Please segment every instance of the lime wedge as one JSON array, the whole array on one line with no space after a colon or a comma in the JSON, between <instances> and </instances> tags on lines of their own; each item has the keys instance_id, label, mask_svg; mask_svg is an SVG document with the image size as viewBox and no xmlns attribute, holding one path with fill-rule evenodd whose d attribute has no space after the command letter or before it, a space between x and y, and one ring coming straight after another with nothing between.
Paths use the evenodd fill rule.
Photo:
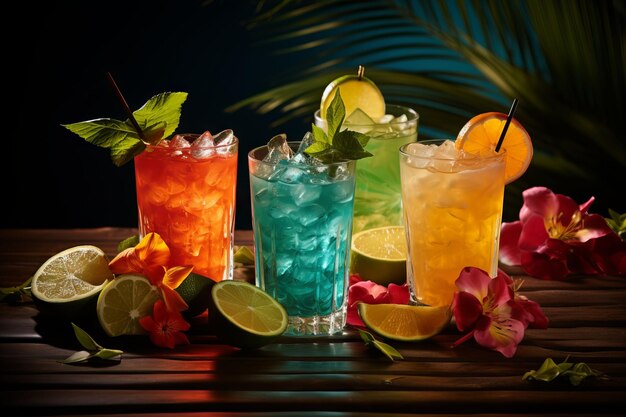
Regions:
<instances>
[{"instance_id":1,"label":"lime wedge","mask_svg":"<svg viewBox=\"0 0 626 417\"><path fill-rule=\"evenodd\" d=\"M188 309L181 312L184 318L191 318L199 315L205 312L209 306L209 302L211 289L215 282L211 279L202 275L191 272L185 279L175 290L179 293L182 299L186 302L189 307Z\"/></svg>"},{"instance_id":2,"label":"lime wedge","mask_svg":"<svg viewBox=\"0 0 626 417\"><path fill-rule=\"evenodd\" d=\"M161 297L157 287L153 286L145 276L127 274L118 276L103 288L97 300L97 315L101 326L108 336L135 335L146 333L139 323L139 319L145 316L152 315L154 303Z\"/></svg>"},{"instance_id":3,"label":"lime wedge","mask_svg":"<svg viewBox=\"0 0 626 417\"><path fill-rule=\"evenodd\" d=\"M439 306L435 307L392 304L374 304L358 303L358 314L368 328L379 335L392 340L408 342L425 340L441 332L449 323L451 319L451 311L449 306Z\"/></svg>"},{"instance_id":4,"label":"lime wedge","mask_svg":"<svg viewBox=\"0 0 626 417\"><path fill-rule=\"evenodd\" d=\"M352 238L350 272L354 274L358 273L363 280L370 280L382 285L387 285L391 283L402 284L406 283L406 272L407 250L404 226L386 226L383 227L365 230L355 234Z\"/></svg>"},{"instance_id":5,"label":"lime wedge","mask_svg":"<svg viewBox=\"0 0 626 417\"><path fill-rule=\"evenodd\" d=\"M243 281L226 280L215 283L211 291L211 295L209 311L209 318L214 328L216 335L227 344L244 349L251 349L258 348L272 342L286 331L288 320L287 312L281 304L258 287Z\"/></svg>"},{"instance_id":6,"label":"lime wedge","mask_svg":"<svg viewBox=\"0 0 626 417\"><path fill-rule=\"evenodd\" d=\"M108 266L108 258L100 248L89 245L83 245L67 249L53 256L43 263L34 275L31 284L31 291L35 302L40 312L70 319L77 316L95 301L96 297L108 280L114 277Z\"/></svg>"}]
</instances>

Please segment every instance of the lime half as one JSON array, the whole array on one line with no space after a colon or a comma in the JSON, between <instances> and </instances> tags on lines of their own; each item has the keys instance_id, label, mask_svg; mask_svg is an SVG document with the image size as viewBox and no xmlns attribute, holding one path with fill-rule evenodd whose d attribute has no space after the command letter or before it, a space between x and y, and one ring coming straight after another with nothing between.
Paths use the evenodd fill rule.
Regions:
<instances>
[{"instance_id":1,"label":"lime half","mask_svg":"<svg viewBox=\"0 0 626 417\"><path fill-rule=\"evenodd\" d=\"M153 286L145 276L127 274L118 276L103 288L97 300L97 315L101 326L108 336L135 335L146 333L139 323L139 319L145 316L152 315L154 303L161 297L157 287Z\"/></svg>"},{"instance_id":2,"label":"lime half","mask_svg":"<svg viewBox=\"0 0 626 417\"><path fill-rule=\"evenodd\" d=\"M97 295L102 289L106 282L114 277L108 266L108 258L100 248L89 245L83 245L67 249L53 256L43 263L33 276L31 287L33 298L39 310L43 313L47 313L70 319L79 315L88 305L92 305Z\"/></svg>"},{"instance_id":3,"label":"lime half","mask_svg":"<svg viewBox=\"0 0 626 417\"><path fill-rule=\"evenodd\" d=\"M358 303L358 314L368 328L379 335L392 340L408 342L427 339L441 332L447 326L451 319L451 311L449 306L439 306L435 307L392 304L374 304Z\"/></svg>"},{"instance_id":4,"label":"lime half","mask_svg":"<svg viewBox=\"0 0 626 417\"><path fill-rule=\"evenodd\" d=\"M258 287L243 281L226 280L215 283L211 291L211 301L209 309L209 316L217 336L226 343L236 347L252 349L271 343L286 330L288 322L287 312L281 304Z\"/></svg>"},{"instance_id":5,"label":"lime half","mask_svg":"<svg viewBox=\"0 0 626 417\"><path fill-rule=\"evenodd\" d=\"M391 283L402 284L406 283L406 272L407 250L405 231L403 226L387 226L362 231L354 235L352 239L350 272L354 274L358 273L363 280L370 280L382 285L387 285Z\"/></svg>"}]
</instances>

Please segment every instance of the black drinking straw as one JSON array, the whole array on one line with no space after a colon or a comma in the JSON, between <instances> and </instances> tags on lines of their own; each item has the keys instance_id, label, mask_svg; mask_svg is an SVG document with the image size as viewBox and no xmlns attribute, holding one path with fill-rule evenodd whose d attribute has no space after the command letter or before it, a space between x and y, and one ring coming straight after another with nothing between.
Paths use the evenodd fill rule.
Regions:
<instances>
[{"instance_id":1,"label":"black drinking straw","mask_svg":"<svg viewBox=\"0 0 626 417\"><path fill-rule=\"evenodd\" d=\"M495 148L495 152L499 152L500 148L502 144L507 131L515 112L518 104L518 100L516 97L513 101L512 105L509 112L503 129L500 137Z\"/></svg>"},{"instance_id":2,"label":"black drinking straw","mask_svg":"<svg viewBox=\"0 0 626 417\"><path fill-rule=\"evenodd\" d=\"M138 134L138 135L145 143L145 138L143 132L135 118L125 99L113 77L110 72L106 72L106 76L115 92L130 120Z\"/></svg>"}]
</instances>

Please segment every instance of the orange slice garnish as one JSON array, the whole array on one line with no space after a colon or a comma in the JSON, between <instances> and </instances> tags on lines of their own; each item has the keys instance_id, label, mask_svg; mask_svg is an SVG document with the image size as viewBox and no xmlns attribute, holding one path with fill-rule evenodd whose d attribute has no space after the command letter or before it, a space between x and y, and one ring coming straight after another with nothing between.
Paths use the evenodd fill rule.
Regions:
<instances>
[{"instance_id":1,"label":"orange slice garnish","mask_svg":"<svg viewBox=\"0 0 626 417\"><path fill-rule=\"evenodd\" d=\"M462 149L467 152L480 155L488 155L493 153L506 122L507 115L499 112L489 112L477 115L468 121L458 134L455 144L457 149ZM523 126L513 117L510 123L501 147L506 150L505 184L509 184L523 175L529 166L533 155L533 148L530 136Z\"/></svg>"}]
</instances>

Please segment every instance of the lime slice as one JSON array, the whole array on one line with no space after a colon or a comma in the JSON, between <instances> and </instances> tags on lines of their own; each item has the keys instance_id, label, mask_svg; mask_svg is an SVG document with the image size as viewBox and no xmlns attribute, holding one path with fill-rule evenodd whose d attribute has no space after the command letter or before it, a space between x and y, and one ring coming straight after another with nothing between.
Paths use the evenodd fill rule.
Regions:
<instances>
[{"instance_id":1,"label":"lime slice","mask_svg":"<svg viewBox=\"0 0 626 417\"><path fill-rule=\"evenodd\" d=\"M93 306L97 295L102 289L106 282L114 277L108 266L108 258L100 248L88 244L67 249L53 256L43 263L34 275L31 284L31 291L35 302L40 311L62 317L69 318L76 317L89 306Z\"/></svg>"},{"instance_id":2,"label":"lime slice","mask_svg":"<svg viewBox=\"0 0 626 417\"><path fill-rule=\"evenodd\" d=\"M391 283L402 284L406 283L406 272L407 250L404 226L386 226L362 231L352 237L350 272L354 274L358 273L363 280L370 280L382 285L387 285Z\"/></svg>"},{"instance_id":3,"label":"lime slice","mask_svg":"<svg viewBox=\"0 0 626 417\"><path fill-rule=\"evenodd\" d=\"M363 75L364 70L360 71L358 75L345 75L338 78L329 83L325 89L321 98L320 115L323 119L326 119L326 113L335 95L337 90L340 90L341 96L344 103L346 115L351 115L356 109L360 109L368 116L372 119L377 120L385 114L385 102L382 93L373 81Z\"/></svg>"},{"instance_id":4,"label":"lime slice","mask_svg":"<svg viewBox=\"0 0 626 417\"><path fill-rule=\"evenodd\" d=\"M392 340L409 342L427 339L439 333L447 326L451 319L451 311L449 306L439 306L435 307L392 304L374 304L358 303L358 314L368 328L381 336Z\"/></svg>"},{"instance_id":5,"label":"lime slice","mask_svg":"<svg viewBox=\"0 0 626 417\"><path fill-rule=\"evenodd\" d=\"M209 317L214 328L216 335L227 344L244 349L254 349L270 343L283 334L287 327L288 321L287 312L281 304L258 287L243 281L226 280L218 282L213 286L211 293L211 301L209 309Z\"/></svg>"},{"instance_id":6,"label":"lime slice","mask_svg":"<svg viewBox=\"0 0 626 417\"><path fill-rule=\"evenodd\" d=\"M146 333L139 323L139 319L145 316L152 315L154 303L161 297L157 287L153 286L145 276L127 274L118 276L103 288L97 300L97 315L101 326L108 336L135 335Z\"/></svg>"},{"instance_id":7,"label":"lime slice","mask_svg":"<svg viewBox=\"0 0 626 417\"><path fill-rule=\"evenodd\" d=\"M182 299L186 302L189 307L188 309L181 312L184 318L191 318L199 315L205 312L209 306L209 302L211 289L215 282L211 279L202 275L194 273L190 273L180 285L175 289L180 295Z\"/></svg>"}]
</instances>

